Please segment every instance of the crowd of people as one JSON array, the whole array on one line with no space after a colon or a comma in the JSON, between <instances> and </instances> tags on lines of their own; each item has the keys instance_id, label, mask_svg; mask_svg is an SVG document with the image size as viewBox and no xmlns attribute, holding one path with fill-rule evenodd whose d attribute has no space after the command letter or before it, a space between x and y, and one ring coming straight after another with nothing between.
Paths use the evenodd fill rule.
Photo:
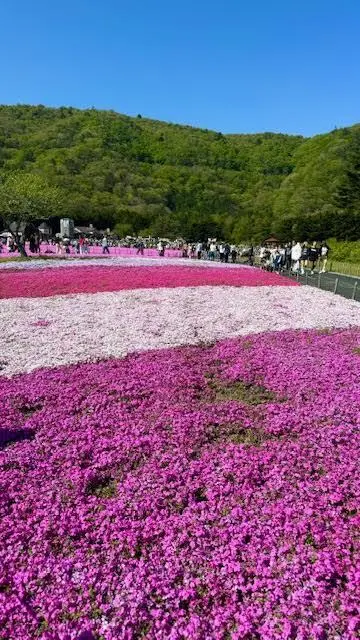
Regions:
<instances>
[{"instance_id":1,"label":"crowd of people","mask_svg":"<svg viewBox=\"0 0 360 640\"><path fill-rule=\"evenodd\" d=\"M305 268L310 268L312 275L317 267L320 274L326 271L329 253L330 249L326 242L319 243L315 241L311 243L306 242L302 243L293 241L294 242L270 248L262 246L259 251L259 256L261 267L268 270L277 272L290 271L301 274L305 274Z\"/></svg>"},{"instance_id":2,"label":"crowd of people","mask_svg":"<svg viewBox=\"0 0 360 640\"><path fill-rule=\"evenodd\" d=\"M102 247L102 254L110 254L110 247L124 247L136 249L137 255L144 255L145 249L156 249L160 257L164 256L167 249L176 249L181 251L183 258L236 263L240 260L250 265L258 264L263 269L276 272L291 271L302 275L308 267L313 274L316 268L322 273L326 271L327 263L330 249L326 242L294 242L270 246L236 245L210 238L205 242L200 241L192 243L179 239L173 241L156 238L132 238L120 239L108 234L101 237L89 237L82 235L74 239L56 237L44 240L37 234L32 234L29 239L29 249L31 254L38 254L42 243L46 244L45 253L87 255L91 253L91 247ZM9 254L18 250L13 237L9 235L6 242Z\"/></svg>"},{"instance_id":3,"label":"crowd of people","mask_svg":"<svg viewBox=\"0 0 360 640\"><path fill-rule=\"evenodd\" d=\"M219 242L215 239L209 239L207 243L200 242L196 243L185 243L181 246L183 258L206 259L211 261L218 260L225 263L236 263L239 258L251 265L258 264L264 269L277 272L290 271L304 275L305 268L310 268L312 274L317 267L320 272L325 273L330 249L326 242L319 243L315 241L311 243L306 242L302 243L294 241L283 245L273 246L239 246L223 242ZM160 240L157 245L159 256L164 256L166 245ZM144 243L140 241L137 245L139 253L143 253Z\"/></svg>"},{"instance_id":4,"label":"crowd of people","mask_svg":"<svg viewBox=\"0 0 360 640\"><path fill-rule=\"evenodd\" d=\"M202 242L192 243L183 242L178 248L182 251L182 257L187 258L200 260L203 259L207 259L211 261L220 260L220 262L228 263L231 259L231 263L236 263L238 257L242 252L241 248L233 244L229 244L224 242L217 243L216 239L209 239L207 243ZM167 246L165 242L159 240L157 244L157 249L160 256L164 256ZM137 253L143 253L144 249L144 243L140 241L137 245Z\"/></svg>"}]
</instances>

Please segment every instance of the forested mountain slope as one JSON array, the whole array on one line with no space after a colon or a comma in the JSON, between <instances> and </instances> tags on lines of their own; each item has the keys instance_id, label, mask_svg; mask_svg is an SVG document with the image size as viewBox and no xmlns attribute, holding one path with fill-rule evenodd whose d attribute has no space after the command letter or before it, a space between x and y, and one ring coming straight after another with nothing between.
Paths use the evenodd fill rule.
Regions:
<instances>
[{"instance_id":1,"label":"forested mountain slope","mask_svg":"<svg viewBox=\"0 0 360 640\"><path fill-rule=\"evenodd\" d=\"M281 134L229 135L141 118L133 118L112 112L66 108L53 109L40 106L1 106L0 111L0 176L10 171L40 172L51 183L61 187L65 195L65 212L79 223L93 222L96 226L116 228L119 233L146 234L192 238L214 234L238 241L249 239L259 240L273 231L284 236L317 234L351 238L356 234L359 196L360 127L356 126L309 139Z\"/></svg>"}]
</instances>

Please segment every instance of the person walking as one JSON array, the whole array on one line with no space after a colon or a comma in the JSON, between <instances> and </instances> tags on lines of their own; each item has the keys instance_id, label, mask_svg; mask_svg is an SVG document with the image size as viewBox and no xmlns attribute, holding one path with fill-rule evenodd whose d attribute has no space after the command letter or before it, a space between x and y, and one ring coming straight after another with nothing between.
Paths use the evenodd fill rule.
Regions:
<instances>
[{"instance_id":1,"label":"person walking","mask_svg":"<svg viewBox=\"0 0 360 640\"><path fill-rule=\"evenodd\" d=\"M31 234L29 242L29 248L31 253L36 253L36 247L35 238L34 234Z\"/></svg>"},{"instance_id":2,"label":"person walking","mask_svg":"<svg viewBox=\"0 0 360 640\"><path fill-rule=\"evenodd\" d=\"M201 242L198 242L196 246L196 255L198 260L200 260L202 256L203 246Z\"/></svg>"},{"instance_id":3,"label":"person walking","mask_svg":"<svg viewBox=\"0 0 360 640\"><path fill-rule=\"evenodd\" d=\"M279 272L280 270L280 262L281 258L280 253L277 247L273 250L272 257L272 270L275 272Z\"/></svg>"},{"instance_id":4,"label":"person walking","mask_svg":"<svg viewBox=\"0 0 360 640\"><path fill-rule=\"evenodd\" d=\"M279 271L283 271L285 269L286 255L286 251L285 247L281 245L279 248L280 257L279 266Z\"/></svg>"},{"instance_id":5,"label":"person walking","mask_svg":"<svg viewBox=\"0 0 360 640\"><path fill-rule=\"evenodd\" d=\"M308 243L304 242L301 248L300 270L300 272L302 275L306 272L305 271L304 267L307 266L308 261L309 257L309 252Z\"/></svg>"},{"instance_id":6,"label":"person walking","mask_svg":"<svg viewBox=\"0 0 360 640\"><path fill-rule=\"evenodd\" d=\"M144 244L143 240L140 240L137 244L137 255L139 254L143 256L144 254Z\"/></svg>"},{"instance_id":7,"label":"person walking","mask_svg":"<svg viewBox=\"0 0 360 640\"><path fill-rule=\"evenodd\" d=\"M38 233L36 233L34 237L35 239L35 253L39 253L40 255L40 246L41 242L40 237Z\"/></svg>"},{"instance_id":8,"label":"person walking","mask_svg":"<svg viewBox=\"0 0 360 640\"><path fill-rule=\"evenodd\" d=\"M330 250L329 247L326 242L323 242L321 246L320 253L320 273L325 273L326 271L326 267L328 259L328 255Z\"/></svg>"},{"instance_id":9,"label":"person walking","mask_svg":"<svg viewBox=\"0 0 360 640\"><path fill-rule=\"evenodd\" d=\"M110 254L108 243L108 241L107 236L104 236L102 240L102 253L105 254Z\"/></svg>"},{"instance_id":10,"label":"person walking","mask_svg":"<svg viewBox=\"0 0 360 640\"><path fill-rule=\"evenodd\" d=\"M237 252L235 244L231 245L230 250L232 263L235 264L237 260Z\"/></svg>"},{"instance_id":11,"label":"person walking","mask_svg":"<svg viewBox=\"0 0 360 640\"><path fill-rule=\"evenodd\" d=\"M219 246L220 263L225 261L225 246L222 242Z\"/></svg>"},{"instance_id":12,"label":"person walking","mask_svg":"<svg viewBox=\"0 0 360 640\"><path fill-rule=\"evenodd\" d=\"M251 245L248 254L248 264L251 266L253 266L254 262L254 250L253 245Z\"/></svg>"},{"instance_id":13,"label":"person walking","mask_svg":"<svg viewBox=\"0 0 360 640\"><path fill-rule=\"evenodd\" d=\"M164 246L162 241L159 241L157 245L158 252L160 257L164 257L165 249L164 251Z\"/></svg>"},{"instance_id":14,"label":"person walking","mask_svg":"<svg viewBox=\"0 0 360 640\"><path fill-rule=\"evenodd\" d=\"M287 243L285 247L285 264L284 266L286 271L290 271L291 265L291 243Z\"/></svg>"},{"instance_id":15,"label":"person walking","mask_svg":"<svg viewBox=\"0 0 360 640\"><path fill-rule=\"evenodd\" d=\"M224 262L227 263L228 263L230 252L230 247L228 243L225 243L224 248Z\"/></svg>"},{"instance_id":16,"label":"person walking","mask_svg":"<svg viewBox=\"0 0 360 640\"><path fill-rule=\"evenodd\" d=\"M210 244L209 249L209 260L213 261L215 260L217 248L215 242L212 241Z\"/></svg>"},{"instance_id":17,"label":"person walking","mask_svg":"<svg viewBox=\"0 0 360 640\"><path fill-rule=\"evenodd\" d=\"M308 256L311 267L311 275L315 274L314 273L315 266L318 260L319 256L319 252L318 250L316 241L314 241L312 245L309 249L308 252Z\"/></svg>"},{"instance_id":18,"label":"person walking","mask_svg":"<svg viewBox=\"0 0 360 640\"><path fill-rule=\"evenodd\" d=\"M300 264L300 260L302 253L302 248L300 242L295 243L294 241L291 250L291 267L293 272L298 272L299 270Z\"/></svg>"}]
</instances>

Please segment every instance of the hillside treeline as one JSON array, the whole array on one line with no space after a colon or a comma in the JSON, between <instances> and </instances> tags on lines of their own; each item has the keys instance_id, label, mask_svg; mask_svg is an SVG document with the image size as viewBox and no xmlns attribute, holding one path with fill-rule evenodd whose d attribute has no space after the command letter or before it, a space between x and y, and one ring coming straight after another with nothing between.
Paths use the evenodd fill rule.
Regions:
<instances>
[{"instance_id":1,"label":"hillside treeline","mask_svg":"<svg viewBox=\"0 0 360 640\"><path fill-rule=\"evenodd\" d=\"M300 239L333 237L348 240L360 238L360 125L307 139L297 136L268 133L252 135L230 135L142 118L133 118L111 112L63 107L55 109L38 106L1 106L0 111L0 177L11 171L38 172L50 183L61 188L64 195L64 209L60 214L73 217L78 225L92 223L99 228L113 228L121 235L181 236L187 239L207 238L212 235L237 242L248 240L259 241L272 233L284 240L293 237Z\"/></svg>"}]
</instances>

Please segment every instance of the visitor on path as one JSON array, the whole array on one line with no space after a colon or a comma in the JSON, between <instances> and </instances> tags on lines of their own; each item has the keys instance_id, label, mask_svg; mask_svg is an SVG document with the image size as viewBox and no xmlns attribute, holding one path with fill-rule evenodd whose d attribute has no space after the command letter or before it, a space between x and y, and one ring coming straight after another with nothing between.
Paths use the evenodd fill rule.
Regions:
<instances>
[{"instance_id":1,"label":"visitor on path","mask_svg":"<svg viewBox=\"0 0 360 640\"><path fill-rule=\"evenodd\" d=\"M165 250L164 245L162 241L159 241L157 247L158 252L160 257L164 257L165 253Z\"/></svg>"},{"instance_id":2,"label":"visitor on path","mask_svg":"<svg viewBox=\"0 0 360 640\"><path fill-rule=\"evenodd\" d=\"M320 253L320 273L325 273L326 271L326 267L328 258L329 250L330 250L326 242L323 242L321 246Z\"/></svg>"},{"instance_id":3,"label":"visitor on path","mask_svg":"<svg viewBox=\"0 0 360 640\"><path fill-rule=\"evenodd\" d=\"M228 243L227 242L224 246L224 262L227 263L228 263L230 252L230 247Z\"/></svg>"},{"instance_id":4,"label":"visitor on path","mask_svg":"<svg viewBox=\"0 0 360 640\"><path fill-rule=\"evenodd\" d=\"M291 249L291 267L293 272L298 272L299 270L300 264L300 260L302 253L302 248L300 242L295 243L294 241L292 248Z\"/></svg>"},{"instance_id":5,"label":"visitor on path","mask_svg":"<svg viewBox=\"0 0 360 640\"><path fill-rule=\"evenodd\" d=\"M102 253L105 254L110 254L108 243L108 240L106 236L104 236L102 240Z\"/></svg>"},{"instance_id":6,"label":"visitor on path","mask_svg":"<svg viewBox=\"0 0 360 640\"><path fill-rule=\"evenodd\" d=\"M63 241L63 246L65 253L66 254L70 254L70 242L69 238L64 238Z\"/></svg>"},{"instance_id":7,"label":"visitor on path","mask_svg":"<svg viewBox=\"0 0 360 640\"><path fill-rule=\"evenodd\" d=\"M268 255L268 250L265 246L261 246L260 249L259 255L260 263L261 267L264 268L266 267L266 263Z\"/></svg>"},{"instance_id":8,"label":"visitor on path","mask_svg":"<svg viewBox=\"0 0 360 640\"><path fill-rule=\"evenodd\" d=\"M300 269L300 273L303 275L305 272L305 266L306 268L308 264L309 254L309 250L308 243L304 242L301 249Z\"/></svg>"},{"instance_id":9,"label":"visitor on path","mask_svg":"<svg viewBox=\"0 0 360 640\"><path fill-rule=\"evenodd\" d=\"M225 261L225 246L222 242L219 246L220 263Z\"/></svg>"},{"instance_id":10,"label":"visitor on path","mask_svg":"<svg viewBox=\"0 0 360 640\"><path fill-rule=\"evenodd\" d=\"M35 253L36 251L36 247L35 238L34 234L31 234L29 242L29 248L31 253Z\"/></svg>"},{"instance_id":11,"label":"visitor on path","mask_svg":"<svg viewBox=\"0 0 360 640\"><path fill-rule=\"evenodd\" d=\"M273 269L274 271L279 273L281 269L281 254L278 248L275 248L274 252L273 253Z\"/></svg>"},{"instance_id":12,"label":"visitor on path","mask_svg":"<svg viewBox=\"0 0 360 640\"><path fill-rule=\"evenodd\" d=\"M203 246L201 242L198 242L196 246L196 255L198 260L200 260L202 257Z\"/></svg>"},{"instance_id":13,"label":"visitor on path","mask_svg":"<svg viewBox=\"0 0 360 640\"><path fill-rule=\"evenodd\" d=\"M284 246L280 246L279 249L280 258L279 263L279 271L283 271L285 269L286 257L286 250Z\"/></svg>"},{"instance_id":14,"label":"visitor on path","mask_svg":"<svg viewBox=\"0 0 360 640\"><path fill-rule=\"evenodd\" d=\"M144 250L145 246L143 241L141 240L140 240L137 245L137 254L144 255Z\"/></svg>"},{"instance_id":15,"label":"visitor on path","mask_svg":"<svg viewBox=\"0 0 360 640\"><path fill-rule=\"evenodd\" d=\"M314 241L312 245L309 249L308 252L308 256L310 264L311 271L311 275L315 274L314 273L315 266L318 260L319 256L319 252L318 250L316 241Z\"/></svg>"},{"instance_id":16,"label":"visitor on path","mask_svg":"<svg viewBox=\"0 0 360 640\"><path fill-rule=\"evenodd\" d=\"M232 263L235 264L237 260L237 252L235 244L231 245L230 250Z\"/></svg>"},{"instance_id":17,"label":"visitor on path","mask_svg":"<svg viewBox=\"0 0 360 640\"><path fill-rule=\"evenodd\" d=\"M252 245L251 244L248 254L248 262L250 266L253 266L254 262L254 249Z\"/></svg>"},{"instance_id":18,"label":"visitor on path","mask_svg":"<svg viewBox=\"0 0 360 640\"><path fill-rule=\"evenodd\" d=\"M287 243L285 247L285 262L284 267L286 271L290 271L291 265L291 243Z\"/></svg>"},{"instance_id":19,"label":"visitor on path","mask_svg":"<svg viewBox=\"0 0 360 640\"><path fill-rule=\"evenodd\" d=\"M210 243L209 252L209 259L210 261L214 261L215 260L217 248L215 243L213 242Z\"/></svg>"}]
</instances>

